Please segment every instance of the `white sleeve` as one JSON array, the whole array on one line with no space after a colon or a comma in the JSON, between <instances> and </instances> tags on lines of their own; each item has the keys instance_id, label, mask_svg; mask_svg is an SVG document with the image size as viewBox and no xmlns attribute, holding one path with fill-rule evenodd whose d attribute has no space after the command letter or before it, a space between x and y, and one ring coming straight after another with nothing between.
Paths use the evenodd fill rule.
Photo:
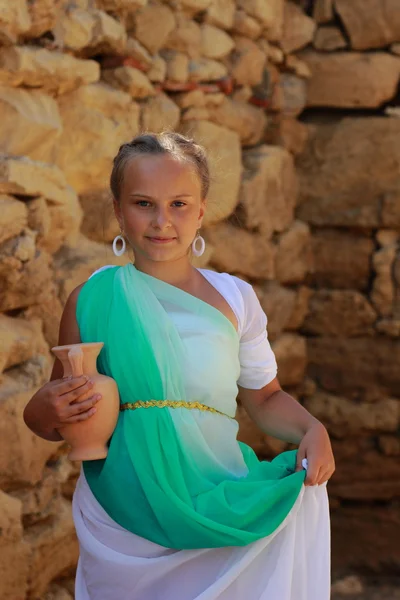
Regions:
<instances>
[{"instance_id":1,"label":"white sleeve","mask_svg":"<svg viewBox=\"0 0 400 600\"><path fill-rule=\"evenodd\" d=\"M240 367L240 376L237 382L241 387L252 389L260 389L273 380L277 374L277 365L274 353L271 348L268 338L267 331L267 317L262 308L255 292L252 286L239 278L234 277L235 282L243 296L244 304L243 324L241 330L239 353Z\"/></svg>"},{"instance_id":2,"label":"white sleeve","mask_svg":"<svg viewBox=\"0 0 400 600\"><path fill-rule=\"evenodd\" d=\"M88 280L96 274L106 269L111 268L116 266L114 265L106 265L102 267L101 267L93 272L89 277Z\"/></svg>"}]
</instances>

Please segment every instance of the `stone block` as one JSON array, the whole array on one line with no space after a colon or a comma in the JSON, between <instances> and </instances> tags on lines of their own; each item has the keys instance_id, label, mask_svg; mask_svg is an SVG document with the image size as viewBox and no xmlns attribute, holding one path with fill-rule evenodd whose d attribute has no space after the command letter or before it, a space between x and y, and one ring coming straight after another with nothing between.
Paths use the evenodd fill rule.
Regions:
<instances>
[{"instance_id":1,"label":"stone block","mask_svg":"<svg viewBox=\"0 0 400 600\"><path fill-rule=\"evenodd\" d=\"M318 24L323 23L327 23L334 20L333 0L315 0L313 8L313 18Z\"/></svg>"},{"instance_id":2,"label":"stone block","mask_svg":"<svg viewBox=\"0 0 400 600\"><path fill-rule=\"evenodd\" d=\"M11 45L17 42L21 35L25 34L28 31L32 24L28 8L28 4L26 0L16 0L13 2L9 2L9 0L0 0L0 41L2 45Z\"/></svg>"},{"instance_id":3,"label":"stone block","mask_svg":"<svg viewBox=\"0 0 400 600\"><path fill-rule=\"evenodd\" d=\"M231 73L238 85L247 85L251 86L259 84L262 79L266 58L265 54L254 41L242 36L235 36L235 48L229 60Z\"/></svg>"},{"instance_id":4,"label":"stone block","mask_svg":"<svg viewBox=\"0 0 400 600\"><path fill-rule=\"evenodd\" d=\"M377 314L365 296L359 292L354 290L331 290L324 289L320 290L315 290L310 297L309 312L302 327L307 334L314 335L318 335L346 337L354 337L362 335L373 335Z\"/></svg>"},{"instance_id":5,"label":"stone block","mask_svg":"<svg viewBox=\"0 0 400 600\"><path fill-rule=\"evenodd\" d=\"M53 30L54 37L57 44L67 50L74 52L79 52L90 46L94 33L95 26L97 21L96 14L75 5L69 5L67 10L65 10L57 20Z\"/></svg>"},{"instance_id":6,"label":"stone block","mask_svg":"<svg viewBox=\"0 0 400 600\"><path fill-rule=\"evenodd\" d=\"M289 54L298 50L308 45L313 39L316 27L315 21L304 13L302 8L290 1L286 1L284 8L283 35L280 41L280 45L285 53Z\"/></svg>"},{"instance_id":7,"label":"stone block","mask_svg":"<svg viewBox=\"0 0 400 600\"><path fill-rule=\"evenodd\" d=\"M399 8L396 1L390 0L353 0L350 2L347 0L335 0L335 7L350 39L352 48L356 50L364 50L374 48L383 48L394 42L398 42L400 38L400 19Z\"/></svg>"},{"instance_id":8,"label":"stone block","mask_svg":"<svg viewBox=\"0 0 400 600\"><path fill-rule=\"evenodd\" d=\"M1 216L0 229L0 244L9 239L21 233L28 223L28 212L26 204L9 195L2 194L0 197L0 212Z\"/></svg>"},{"instance_id":9,"label":"stone block","mask_svg":"<svg viewBox=\"0 0 400 600\"><path fill-rule=\"evenodd\" d=\"M400 58L384 53L346 53L342 52L320 53L310 50L306 50L299 55L310 67L312 75L308 86L307 107L362 108L377 108L395 96L399 78L400 68Z\"/></svg>"},{"instance_id":10,"label":"stone block","mask_svg":"<svg viewBox=\"0 0 400 600\"><path fill-rule=\"evenodd\" d=\"M28 156L33 159L51 163L53 149L57 142L62 130L62 124L57 104L53 98L37 90L28 91L24 89L18 89L10 87L0 87L0 108L2 116L0 131L0 145L3 152L18 156Z\"/></svg>"},{"instance_id":11,"label":"stone block","mask_svg":"<svg viewBox=\"0 0 400 600\"><path fill-rule=\"evenodd\" d=\"M391 339L383 336L369 337L343 338L327 336L321 337L308 338L308 351L309 361L308 370L311 377L317 380L322 387L329 392L344 394L362 398L374 393L378 398L382 395L396 397L400 396L400 375L398 367L398 359L400 351L400 340L396 338Z\"/></svg>"},{"instance_id":12,"label":"stone block","mask_svg":"<svg viewBox=\"0 0 400 600\"><path fill-rule=\"evenodd\" d=\"M329 123L314 123L310 125L308 142L298 162L300 186L298 217L318 227L335 226L356 229L378 228L382 226L396 228L400 223L400 181L396 165L400 158L400 120L392 118L371 117L335 119ZM394 160L387 160L390 155Z\"/></svg>"},{"instance_id":13,"label":"stone block","mask_svg":"<svg viewBox=\"0 0 400 600\"><path fill-rule=\"evenodd\" d=\"M189 59L187 55L181 52L174 50L165 50L161 52L161 57L165 60L166 64L166 79L169 81L181 83L185 83L188 81L189 73Z\"/></svg>"},{"instance_id":14,"label":"stone block","mask_svg":"<svg viewBox=\"0 0 400 600\"><path fill-rule=\"evenodd\" d=\"M61 94L77 88L81 85L97 82L100 76L100 67L97 61L79 59L69 55L58 52L32 46L24 46L20 47L12 47L4 49L0 56L0 81L2 85L16 86L22 86L30 88L40 88L52 94Z\"/></svg>"},{"instance_id":15,"label":"stone block","mask_svg":"<svg viewBox=\"0 0 400 600\"><path fill-rule=\"evenodd\" d=\"M149 4L135 14L135 38L152 54L157 53L164 45L167 40L169 35L174 29L176 25L174 12L168 6L156 4Z\"/></svg>"},{"instance_id":16,"label":"stone block","mask_svg":"<svg viewBox=\"0 0 400 600\"><path fill-rule=\"evenodd\" d=\"M31 22L29 30L24 34L24 38L38 38L47 32L52 30L56 24L57 20L57 0L30 0L28 4L28 9Z\"/></svg>"},{"instance_id":17,"label":"stone block","mask_svg":"<svg viewBox=\"0 0 400 600\"><path fill-rule=\"evenodd\" d=\"M50 582L67 570L76 566L79 552L72 516L71 504L63 499L60 504L60 510L50 522L36 525L27 530L26 539L31 549L31 559L29 563L29 593L31 597L38 598L44 593Z\"/></svg>"},{"instance_id":18,"label":"stone block","mask_svg":"<svg viewBox=\"0 0 400 600\"><path fill-rule=\"evenodd\" d=\"M231 36L221 29L209 24L203 24L201 28L201 51L202 55L208 58L219 60L227 56L235 46L235 44Z\"/></svg>"},{"instance_id":19,"label":"stone block","mask_svg":"<svg viewBox=\"0 0 400 600\"><path fill-rule=\"evenodd\" d=\"M332 26L319 27L316 32L314 37L313 44L315 48L320 51L331 51L343 49L347 47L347 42L340 28L332 25Z\"/></svg>"},{"instance_id":20,"label":"stone block","mask_svg":"<svg viewBox=\"0 0 400 600\"><path fill-rule=\"evenodd\" d=\"M271 345L273 351L275 355L278 367L278 372L277 376L282 387L287 387L299 385L304 378L307 365L307 346L305 338L293 333L282 333Z\"/></svg>"},{"instance_id":21,"label":"stone block","mask_svg":"<svg viewBox=\"0 0 400 600\"><path fill-rule=\"evenodd\" d=\"M208 197L208 208L203 222L203 226L221 221L232 214L237 204L242 170L241 155L241 146L238 134L226 128L207 121L190 121L182 125L182 133L192 136L196 141L204 146L208 155L211 177L211 185Z\"/></svg>"},{"instance_id":22,"label":"stone block","mask_svg":"<svg viewBox=\"0 0 400 600\"><path fill-rule=\"evenodd\" d=\"M34 485L42 479L44 466L60 445L59 442L49 442L37 436L27 428L23 419L23 413L26 405L36 391L48 381L51 367L51 360L49 355L40 354L19 366L9 369L3 374L0 386L0 430L2 442L2 449L0 453L0 485L6 489L10 487L16 488L25 485Z\"/></svg>"},{"instance_id":23,"label":"stone block","mask_svg":"<svg viewBox=\"0 0 400 600\"><path fill-rule=\"evenodd\" d=\"M114 69L105 69L102 74L104 81L114 87L116 87L129 94L133 98L144 98L154 96L156 92L147 75L138 69L130 66L124 66Z\"/></svg>"},{"instance_id":24,"label":"stone block","mask_svg":"<svg viewBox=\"0 0 400 600\"><path fill-rule=\"evenodd\" d=\"M111 194L109 190L85 194L80 197L81 206L83 207L84 216L82 226L82 233L92 240L100 243L111 242L120 233L120 229L114 213Z\"/></svg>"},{"instance_id":25,"label":"stone block","mask_svg":"<svg viewBox=\"0 0 400 600\"><path fill-rule=\"evenodd\" d=\"M0 529L1 533L0 542L0 552L1 556L0 567L0 597L4 600L22 600L26 597L28 572L29 546L23 539L22 516L22 504L18 499L6 494L0 490Z\"/></svg>"},{"instance_id":26,"label":"stone block","mask_svg":"<svg viewBox=\"0 0 400 600\"><path fill-rule=\"evenodd\" d=\"M179 108L167 94L159 93L155 97L151 98L143 105L142 110L141 119L142 129L146 131L161 132L167 129L169 130L173 130L177 129L180 121L180 112Z\"/></svg>"},{"instance_id":27,"label":"stone block","mask_svg":"<svg viewBox=\"0 0 400 600\"><path fill-rule=\"evenodd\" d=\"M222 63L213 59L203 58L191 59L189 63L189 81L195 82L199 82L203 81L208 82L213 81L217 81L227 76L228 70L226 66Z\"/></svg>"},{"instance_id":28,"label":"stone block","mask_svg":"<svg viewBox=\"0 0 400 600\"><path fill-rule=\"evenodd\" d=\"M15 318L0 314L0 335L2 342L0 349L0 372L24 362L36 356L36 354L46 354L48 349L41 330L41 322L37 319L30 321L19 318Z\"/></svg>"},{"instance_id":29,"label":"stone block","mask_svg":"<svg viewBox=\"0 0 400 600\"><path fill-rule=\"evenodd\" d=\"M244 102L237 101L228 97L223 96L223 102L217 106L208 106L209 120L238 133L242 144L246 146L251 146L260 142L267 122L265 114L263 110Z\"/></svg>"},{"instance_id":30,"label":"stone block","mask_svg":"<svg viewBox=\"0 0 400 600\"><path fill-rule=\"evenodd\" d=\"M287 151L277 146L262 145L253 149L245 150L243 154L243 163L244 169L240 193L240 203L243 208L243 223L248 228L257 230L267 237L271 237L274 232L281 232L288 228L294 217L294 208L296 203L297 189L297 179L292 157Z\"/></svg>"},{"instance_id":31,"label":"stone block","mask_svg":"<svg viewBox=\"0 0 400 600\"><path fill-rule=\"evenodd\" d=\"M284 16L284 0L237 0L237 6L243 9L251 16L258 20L262 24L264 31L264 36L269 40L276 41L281 39L282 35Z\"/></svg>"},{"instance_id":32,"label":"stone block","mask_svg":"<svg viewBox=\"0 0 400 600\"><path fill-rule=\"evenodd\" d=\"M276 277L279 282L285 284L289 284L302 283L309 272L313 270L312 250L310 230L307 224L300 221L294 221L288 230L281 234L278 240L276 258Z\"/></svg>"},{"instance_id":33,"label":"stone block","mask_svg":"<svg viewBox=\"0 0 400 600\"><path fill-rule=\"evenodd\" d=\"M82 194L108 188L113 159L117 152L120 145L128 141L138 133L139 127L139 106L132 101L128 95L104 85L95 84L92 86L84 86L73 92L64 95L59 99L60 112L63 122L64 128L55 152L55 162L63 171L69 183L78 193Z\"/></svg>"},{"instance_id":34,"label":"stone block","mask_svg":"<svg viewBox=\"0 0 400 600\"><path fill-rule=\"evenodd\" d=\"M244 10L240 9L235 12L233 27L233 33L252 39L257 39L260 35L262 31L262 27L258 20L248 14Z\"/></svg>"},{"instance_id":35,"label":"stone block","mask_svg":"<svg viewBox=\"0 0 400 600\"><path fill-rule=\"evenodd\" d=\"M211 264L216 270L236 274L244 278L263 279L273 279L275 274L274 271L274 257L275 251L274 247L265 237L258 234L250 233L243 229L239 229L228 223L224 222L207 229L206 238L213 246L213 253L210 260Z\"/></svg>"},{"instance_id":36,"label":"stone block","mask_svg":"<svg viewBox=\"0 0 400 600\"><path fill-rule=\"evenodd\" d=\"M163 45L164 48L178 51L184 53L192 59L200 57L202 38L201 30L200 26L197 22L190 19L185 15L178 12L175 16L176 21L173 29Z\"/></svg>"},{"instance_id":37,"label":"stone block","mask_svg":"<svg viewBox=\"0 0 400 600\"><path fill-rule=\"evenodd\" d=\"M312 237L313 268L311 278L314 285L321 287L345 289L347 288L363 291L367 290L369 285L371 260L374 250L374 240L356 233L331 229L315 231Z\"/></svg>"},{"instance_id":38,"label":"stone block","mask_svg":"<svg viewBox=\"0 0 400 600\"><path fill-rule=\"evenodd\" d=\"M205 18L206 22L217 27L228 30L232 29L234 21L235 8L235 0L214 0L208 8L206 12Z\"/></svg>"}]
</instances>

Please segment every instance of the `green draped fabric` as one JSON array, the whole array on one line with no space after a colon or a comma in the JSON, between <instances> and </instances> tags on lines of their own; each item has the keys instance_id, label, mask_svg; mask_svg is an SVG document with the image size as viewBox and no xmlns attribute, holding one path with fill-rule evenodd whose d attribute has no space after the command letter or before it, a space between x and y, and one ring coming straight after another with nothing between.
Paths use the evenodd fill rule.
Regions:
<instances>
[{"instance_id":1,"label":"green draped fabric","mask_svg":"<svg viewBox=\"0 0 400 600\"><path fill-rule=\"evenodd\" d=\"M274 532L291 510L303 486L305 471L295 472L296 451L284 452L271 462L260 461L250 447L238 441L248 473L240 477L229 472L205 452L200 452L196 439L199 434L194 410L185 408L152 408L121 411L117 425L109 444L107 459L84 462L84 472L93 494L112 519L129 531L166 547L180 549L243 546ZM195 400L186 397L182 373L184 348L177 329L157 296L157 285L166 285L172 302L175 293L180 304L187 302L189 311L202 301L154 278L147 276L130 265L105 269L91 277L80 291L77 308L77 318L82 342L104 341L104 346L98 358L98 371L114 378L119 388L121 403L151 400ZM216 328L224 326L216 309L208 313ZM220 419L222 433L229 417L203 412L211 419ZM193 445L183 439L193 439ZM237 334L231 326L232 336Z\"/></svg>"}]
</instances>

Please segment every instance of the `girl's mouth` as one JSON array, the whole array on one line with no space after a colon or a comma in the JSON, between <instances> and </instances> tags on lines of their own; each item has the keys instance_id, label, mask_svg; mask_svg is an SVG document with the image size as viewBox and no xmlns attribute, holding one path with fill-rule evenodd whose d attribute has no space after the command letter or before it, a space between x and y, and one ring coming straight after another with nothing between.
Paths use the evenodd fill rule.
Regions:
<instances>
[{"instance_id":1,"label":"girl's mouth","mask_svg":"<svg viewBox=\"0 0 400 600\"><path fill-rule=\"evenodd\" d=\"M174 237L170 238L152 237L148 237L147 240L148 238L151 242L161 244L169 243L175 240L176 238Z\"/></svg>"}]
</instances>

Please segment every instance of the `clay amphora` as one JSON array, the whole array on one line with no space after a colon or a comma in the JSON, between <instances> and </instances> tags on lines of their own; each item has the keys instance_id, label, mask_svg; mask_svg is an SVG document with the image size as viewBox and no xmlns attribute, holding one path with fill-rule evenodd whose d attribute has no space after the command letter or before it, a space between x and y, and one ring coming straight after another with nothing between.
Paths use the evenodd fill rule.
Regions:
<instances>
[{"instance_id":1,"label":"clay amphora","mask_svg":"<svg viewBox=\"0 0 400 600\"><path fill-rule=\"evenodd\" d=\"M110 377L97 373L96 360L104 344L102 341L93 343L82 343L53 347L52 351L61 362L64 369L63 378L70 376L77 377L83 374L88 375L95 385L77 401L81 401L100 392L102 397L96 404L96 412L86 420L64 426L57 430L72 448L68 457L72 460L94 460L106 458L108 452L107 443L113 432L117 422L119 411L119 394L116 382Z\"/></svg>"}]
</instances>

